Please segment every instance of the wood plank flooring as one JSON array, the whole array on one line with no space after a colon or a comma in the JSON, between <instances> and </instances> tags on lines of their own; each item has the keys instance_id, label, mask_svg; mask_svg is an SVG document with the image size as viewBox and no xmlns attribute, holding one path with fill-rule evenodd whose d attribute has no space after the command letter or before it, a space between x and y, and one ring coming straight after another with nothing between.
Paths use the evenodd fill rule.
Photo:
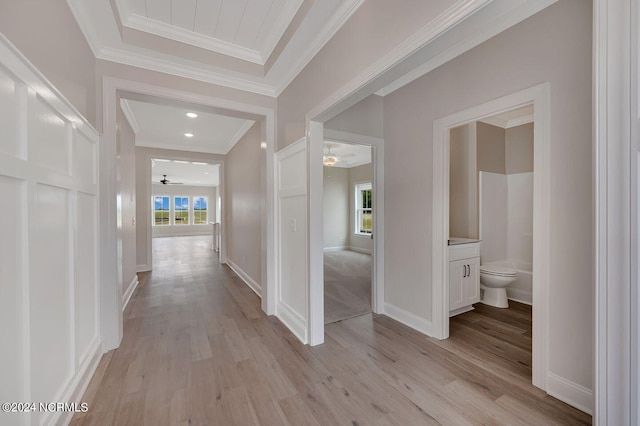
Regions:
<instances>
[{"instance_id":1,"label":"wood plank flooring","mask_svg":"<svg viewBox=\"0 0 640 426\"><path fill-rule=\"evenodd\" d=\"M433 425L502 424L506 425L591 424L591 417L539 391L530 384L530 358L527 366L526 352L530 350L530 335L522 331L526 315L505 320L500 312L485 314L483 307L454 319L451 324L452 338L444 342L431 339L386 317L370 314L327 325L325 344L314 347L304 346L275 318L263 315L259 299L231 270L215 261L208 237L154 238L154 272L141 276L141 282L125 312L123 343L118 349L105 354L83 400L89 404L89 412L75 415L71 425ZM500 338L495 329L504 330L509 339ZM507 354L515 355L515 362L506 362Z\"/></svg>"}]
</instances>

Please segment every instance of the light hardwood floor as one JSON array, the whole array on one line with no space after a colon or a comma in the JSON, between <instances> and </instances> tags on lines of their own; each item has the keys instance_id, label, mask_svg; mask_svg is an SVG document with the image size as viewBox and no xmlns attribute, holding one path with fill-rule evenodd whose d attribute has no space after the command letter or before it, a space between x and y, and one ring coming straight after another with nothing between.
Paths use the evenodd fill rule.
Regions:
<instances>
[{"instance_id":1,"label":"light hardwood floor","mask_svg":"<svg viewBox=\"0 0 640 426\"><path fill-rule=\"evenodd\" d=\"M513 342L499 344L505 355L525 348L530 337L517 326L484 316L481 309L452 321L452 338L442 342L428 338L386 317L369 314L326 326L326 343L316 347L303 346L278 320L262 314L258 297L226 267L214 260L208 237L154 239L154 272L141 276L141 282L125 312L124 337L120 347L104 356L83 400L89 404L88 414L78 413L72 421L72 425L348 425L497 424L512 425L591 424L591 417L533 388L526 368L504 364L487 348L495 343L485 337L494 333L493 326L512 333ZM462 328L473 330L468 336L461 337Z\"/></svg>"}]
</instances>

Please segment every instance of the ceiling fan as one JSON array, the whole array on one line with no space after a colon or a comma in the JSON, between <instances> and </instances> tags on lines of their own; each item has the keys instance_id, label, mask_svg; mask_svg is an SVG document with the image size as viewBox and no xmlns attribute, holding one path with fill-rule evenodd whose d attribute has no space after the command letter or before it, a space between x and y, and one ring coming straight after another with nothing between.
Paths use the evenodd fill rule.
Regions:
<instances>
[{"instance_id":1,"label":"ceiling fan","mask_svg":"<svg viewBox=\"0 0 640 426\"><path fill-rule=\"evenodd\" d=\"M344 154L340 155L339 157L331 153L331 149L335 146L331 144L326 144L327 152L323 156L323 165L328 166L333 166L337 163L344 160L344 158L352 157L356 155L352 153Z\"/></svg>"},{"instance_id":2,"label":"ceiling fan","mask_svg":"<svg viewBox=\"0 0 640 426\"><path fill-rule=\"evenodd\" d=\"M163 174L163 179L160 180L160 183L165 184L163 185L170 184L184 184L181 182L172 182L167 179L167 175L165 174Z\"/></svg>"}]
</instances>

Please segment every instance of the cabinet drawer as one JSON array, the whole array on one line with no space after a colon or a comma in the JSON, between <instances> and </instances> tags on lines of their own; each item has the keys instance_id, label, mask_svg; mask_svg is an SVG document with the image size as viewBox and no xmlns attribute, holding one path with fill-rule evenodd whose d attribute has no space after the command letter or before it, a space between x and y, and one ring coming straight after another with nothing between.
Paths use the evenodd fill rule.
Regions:
<instances>
[{"instance_id":1,"label":"cabinet drawer","mask_svg":"<svg viewBox=\"0 0 640 426\"><path fill-rule=\"evenodd\" d=\"M471 243L467 244L462 244L454 246L449 246L449 261L452 261L464 259L476 257L480 257L480 243Z\"/></svg>"}]
</instances>

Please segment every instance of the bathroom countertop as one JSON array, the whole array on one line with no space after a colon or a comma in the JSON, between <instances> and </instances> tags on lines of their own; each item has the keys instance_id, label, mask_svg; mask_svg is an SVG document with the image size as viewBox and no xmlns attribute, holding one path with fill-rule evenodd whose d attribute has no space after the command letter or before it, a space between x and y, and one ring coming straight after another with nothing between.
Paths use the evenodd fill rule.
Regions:
<instances>
[{"instance_id":1,"label":"bathroom countertop","mask_svg":"<svg viewBox=\"0 0 640 426\"><path fill-rule=\"evenodd\" d=\"M474 243L480 242L482 240L476 239L463 238L459 238L453 237L455 238L450 238L448 241L448 246Z\"/></svg>"}]
</instances>

